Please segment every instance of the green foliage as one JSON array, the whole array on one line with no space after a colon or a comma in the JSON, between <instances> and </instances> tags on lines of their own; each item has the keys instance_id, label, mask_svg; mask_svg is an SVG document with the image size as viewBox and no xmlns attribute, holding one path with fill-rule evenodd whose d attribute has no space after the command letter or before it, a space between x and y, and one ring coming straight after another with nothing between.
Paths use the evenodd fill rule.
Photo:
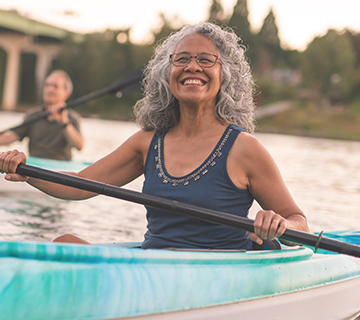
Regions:
<instances>
[{"instance_id":1,"label":"green foliage","mask_svg":"<svg viewBox=\"0 0 360 320\"><path fill-rule=\"evenodd\" d=\"M158 32L153 32L154 37L154 41L153 43L154 45L161 41L167 37L172 33L180 29L174 27L172 22L162 13L160 13L160 18L162 22L162 26ZM175 20L177 19L175 16Z\"/></svg>"},{"instance_id":2,"label":"green foliage","mask_svg":"<svg viewBox=\"0 0 360 320\"><path fill-rule=\"evenodd\" d=\"M212 3L209 10L209 16L208 21L216 24L221 25L224 23L224 12L223 7L220 1L218 0L212 0Z\"/></svg>"},{"instance_id":3,"label":"green foliage","mask_svg":"<svg viewBox=\"0 0 360 320\"><path fill-rule=\"evenodd\" d=\"M147 45L139 46L133 44L128 41L120 44L117 40L117 34L127 32L122 30L107 30L107 32L90 34L86 35L84 42L80 44L74 44L69 38L62 44L62 51L58 59L54 64L53 68L58 68L66 70L74 82L74 91L71 98L76 98L101 89L109 85L122 75L144 66L150 58L152 54L152 47ZM114 112L115 116L122 114L126 115L131 114L132 107L136 100L141 98L141 92L137 90L137 93L125 93L121 99L117 99L115 95L96 100L91 101L77 109L83 113L97 113L106 114Z\"/></svg>"},{"instance_id":4,"label":"green foliage","mask_svg":"<svg viewBox=\"0 0 360 320\"><path fill-rule=\"evenodd\" d=\"M264 21L263 25L260 31L259 32L259 39L263 45L273 50L279 50L280 46L280 39L278 35L278 29L275 21L275 17L271 9L269 13L267 16Z\"/></svg>"},{"instance_id":5,"label":"green foliage","mask_svg":"<svg viewBox=\"0 0 360 320\"><path fill-rule=\"evenodd\" d=\"M360 97L355 99L351 102L350 106L350 110L351 110L356 113L359 113L360 115Z\"/></svg>"},{"instance_id":6,"label":"green foliage","mask_svg":"<svg viewBox=\"0 0 360 320\"><path fill-rule=\"evenodd\" d=\"M308 87L315 87L330 98L335 103L339 101L345 101L349 99L358 80L356 64L356 55L349 37L346 33L342 34L334 30L329 30L325 36L321 37L316 37L309 45L303 55L303 75L304 85Z\"/></svg>"},{"instance_id":7,"label":"green foliage","mask_svg":"<svg viewBox=\"0 0 360 320\"><path fill-rule=\"evenodd\" d=\"M273 132L286 134L307 136L336 139L360 140L360 132L359 128L360 122L360 113L355 113L347 108L325 108L313 103L301 103L294 103L292 108L276 115L258 120L257 127L258 127L257 132Z\"/></svg>"},{"instance_id":8,"label":"green foliage","mask_svg":"<svg viewBox=\"0 0 360 320\"><path fill-rule=\"evenodd\" d=\"M281 46L281 42L278 34L278 30L274 14L271 9L263 23L262 27L257 35L257 41L256 45L257 53L254 63L256 71L261 74L268 69L272 69L286 66L290 63L288 61L292 56L285 51Z\"/></svg>"},{"instance_id":9,"label":"green foliage","mask_svg":"<svg viewBox=\"0 0 360 320\"><path fill-rule=\"evenodd\" d=\"M350 38L352 45L354 51L356 55L356 66L359 67L360 65L360 33L357 33L353 31L347 30L345 32L348 37Z\"/></svg>"},{"instance_id":10,"label":"green foliage","mask_svg":"<svg viewBox=\"0 0 360 320\"><path fill-rule=\"evenodd\" d=\"M281 100L297 99L297 88L290 86L287 82L280 84L275 82L273 75L273 70L301 70L303 77L303 87L319 90L335 104L339 102L350 102L354 100L349 109L356 113L359 109L360 93L360 33L349 31L341 33L330 29L325 36L315 38L304 52L282 49L274 12L270 10L263 23L262 29L255 35L251 30L247 0L237 0L231 15L226 17L220 0L211 0L209 4L209 16L208 20L221 25L225 24L234 29L235 33L242 38L244 45L248 48L246 55L250 60L254 75L257 79L258 91L256 98L258 105L266 104ZM176 18L170 18L160 13L162 25L159 29L153 31L153 40L152 44L135 45L129 41L130 29L120 30L108 30L104 32L87 34L82 43L74 43L72 39L68 38L63 41L61 53L53 64L53 69L58 68L66 70L74 81L74 91L70 100L79 97L106 87L122 75L145 65L153 54L154 46L171 33L180 29L182 22ZM136 101L142 97L141 90L134 92L126 93L119 99L112 95L90 101L76 108L83 114L98 114L105 117L129 117L133 115L132 108ZM22 81L19 93L20 101L26 103L33 103L36 92L34 77L35 63L34 59L24 54L22 58L23 69L21 77ZM0 98L2 98L2 91L5 72L6 52L0 48ZM303 131L310 130L309 125L303 122Z\"/></svg>"},{"instance_id":11,"label":"green foliage","mask_svg":"<svg viewBox=\"0 0 360 320\"><path fill-rule=\"evenodd\" d=\"M129 35L130 30L108 30L104 33L87 34L82 44L75 44L69 39L64 40L62 52L53 68L61 68L67 71L73 79L74 87L72 99L100 89L108 85L123 74L146 64L152 55L154 45L174 31L178 30L175 19L171 20L163 14L159 14L163 25L160 29L153 32L154 40L151 45L135 45L128 41L121 43L117 42L117 34ZM275 62L272 67L279 66L285 69L291 67L297 68L300 60L298 51L286 51L281 49L274 13L270 11L259 34L255 35L251 32L248 17L247 0L238 0L227 25L234 28L235 32L243 39L243 43L249 48L247 55L252 62L259 63L258 59L255 59L260 48L266 48L274 57ZM120 114L128 116L132 114L132 108L137 99L141 98L141 91L127 93L120 99L110 95L87 103L83 106L77 108L82 114L95 113L107 116L112 113L116 116ZM274 85L270 80L264 80L260 79L258 83L260 87L261 94L256 98L266 103L284 99L289 99L295 95L294 88L287 86ZM213 0L209 9L209 20L222 25L225 21L224 13L220 0Z\"/></svg>"},{"instance_id":12,"label":"green foliage","mask_svg":"<svg viewBox=\"0 0 360 320\"><path fill-rule=\"evenodd\" d=\"M297 89L293 86L282 84L277 84L269 78L263 78L258 78L256 82L257 88L257 92L255 96L255 99L257 106L260 106L273 103L277 101L288 100L293 100L297 99Z\"/></svg>"},{"instance_id":13,"label":"green foliage","mask_svg":"<svg viewBox=\"0 0 360 320\"><path fill-rule=\"evenodd\" d=\"M250 24L248 19L249 13L247 6L247 1L245 0L238 0L235 6L234 6L232 15L229 20L228 25L232 28L234 28L234 31L240 36L238 32L250 37L251 37L252 34L250 30Z\"/></svg>"},{"instance_id":14,"label":"green foliage","mask_svg":"<svg viewBox=\"0 0 360 320\"><path fill-rule=\"evenodd\" d=\"M284 50L282 55L283 59L278 61L278 66L284 68L286 67L292 69L297 69L301 67L301 63L302 55L298 50Z\"/></svg>"},{"instance_id":15,"label":"green foliage","mask_svg":"<svg viewBox=\"0 0 360 320\"><path fill-rule=\"evenodd\" d=\"M243 43L247 49L247 55L252 62L256 55L256 50L255 46L256 42L256 38L252 32L251 32L249 20L248 21L249 12L247 6L247 0L238 0L236 4L233 9L233 12L227 24L231 28L232 28L237 35L242 39Z\"/></svg>"}]
</instances>

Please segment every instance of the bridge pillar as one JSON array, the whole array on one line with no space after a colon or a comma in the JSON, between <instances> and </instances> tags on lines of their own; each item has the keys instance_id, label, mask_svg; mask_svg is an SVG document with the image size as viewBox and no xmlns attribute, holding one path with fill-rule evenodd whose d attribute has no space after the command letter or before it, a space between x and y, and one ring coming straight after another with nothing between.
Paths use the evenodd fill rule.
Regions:
<instances>
[{"instance_id":1,"label":"bridge pillar","mask_svg":"<svg viewBox=\"0 0 360 320\"><path fill-rule=\"evenodd\" d=\"M46 44L34 44L24 51L26 52L33 53L37 54L36 55L35 77L36 83L37 93L36 97L40 100L42 96L42 91L45 80L48 73L52 66L52 62L59 53L60 49L60 45Z\"/></svg>"},{"instance_id":2,"label":"bridge pillar","mask_svg":"<svg viewBox=\"0 0 360 320\"><path fill-rule=\"evenodd\" d=\"M0 38L0 46L7 52L7 62L5 68L4 86L3 90L2 107L5 110L10 111L15 109L18 101L18 96L20 69L20 60L22 52L35 53L37 57L35 69L35 75L37 91L37 98L40 100L43 85L48 72L50 70L52 61L59 52L60 46L55 44L39 43L34 43L32 36L10 33L8 34L2 34Z\"/></svg>"},{"instance_id":3,"label":"bridge pillar","mask_svg":"<svg viewBox=\"0 0 360 320\"><path fill-rule=\"evenodd\" d=\"M13 34L9 35L2 35L0 40L0 44L4 49L7 53L7 61L5 69L4 86L3 91L3 95L2 106L4 110L12 110L16 107L18 92L18 88L20 69L20 60L21 52L24 47L29 46L31 41L29 37L22 35Z\"/></svg>"}]
</instances>

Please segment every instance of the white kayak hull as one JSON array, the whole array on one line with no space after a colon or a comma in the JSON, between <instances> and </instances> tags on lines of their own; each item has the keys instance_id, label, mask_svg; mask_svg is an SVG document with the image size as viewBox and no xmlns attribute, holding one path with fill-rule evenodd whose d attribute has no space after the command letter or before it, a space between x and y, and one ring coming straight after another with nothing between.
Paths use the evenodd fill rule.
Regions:
<instances>
[{"instance_id":1,"label":"white kayak hull","mask_svg":"<svg viewBox=\"0 0 360 320\"><path fill-rule=\"evenodd\" d=\"M217 320L221 319L232 320L244 319L249 320L256 320L260 319L273 320L295 320L344 319L349 320L354 319L360 315L359 310L359 298L360 278L353 279L325 286L272 296L222 305L176 312L149 315L137 317L132 317L120 318L126 320L157 320L161 319L172 320L182 320L186 319L197 320Z\"/></svg>"}]
</instances>

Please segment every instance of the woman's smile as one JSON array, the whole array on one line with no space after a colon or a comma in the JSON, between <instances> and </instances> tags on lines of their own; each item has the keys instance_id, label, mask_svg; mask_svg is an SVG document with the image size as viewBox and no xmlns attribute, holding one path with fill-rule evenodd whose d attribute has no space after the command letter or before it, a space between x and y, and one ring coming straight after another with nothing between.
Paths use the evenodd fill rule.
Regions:
<instances>
[{"instance_id":1,"label":"woman's smile","mask_svg":"<svg viewBox=\"0 0 360 320\"><path fill-rule=\"evenodd\" d=\"M206 81L203 80L198 78L187 78L181 81L183 85L188 86L194 85L198 86L202 86L206 84Z\"/></svg>"},{"instance_id":2,"label":"woman's smile","mask_svg":"<svg viewBox=\"0 0 360 320\"><path fill-rule=\"evenodd\" d=\"M201 105L211 103L212 106L215 106L216 98L220 88L220 78L221 66L219 63L215 63L212 67L201 67L195 58L192 58L187 65L178 67L180 66L171 65L170 80L170 88L175 98L179 101L180 105L188 103ZM203 35L195 33L183 38L177 45L175 51L188 54L192 56L197 56L203 53L206 53L214 55L218 54L216 47L210 39Z\"/></svg>"}]
</instances>

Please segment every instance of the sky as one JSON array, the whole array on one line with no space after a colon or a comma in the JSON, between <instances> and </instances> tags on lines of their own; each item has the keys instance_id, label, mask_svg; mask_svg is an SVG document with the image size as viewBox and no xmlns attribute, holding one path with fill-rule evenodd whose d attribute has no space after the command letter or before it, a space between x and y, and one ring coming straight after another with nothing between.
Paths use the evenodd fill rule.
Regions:
<instances>
[{"instance_id":1,"label":"sky","mask_svg":"<svg viewBox=\"0 0 360 320\"><path fill-rule=\"evenodd\" d=\"M64 0L57 1L46 0L0 0L0 9L5 10L15 9L20 13L30 18L41 21L79 33L102 31L108 29L123 29L131 27L131 41L138 43L150 41L151 31L158 29L160 24L159 13L163 12L170 21L181 21L181 25L185 23L197 23L207 19L211 0L182 0L178 1L160 0ZM249 13L249 19L252 30L256 33L260 28L271 7L276 19L280 37L283 47L303 51L315 36L323 36L330 28L342 31L344 27L360 33L360 0L247 0ZM226 13L230 15L237 0L220 0Z\"/></svg>"}]
</instances>

